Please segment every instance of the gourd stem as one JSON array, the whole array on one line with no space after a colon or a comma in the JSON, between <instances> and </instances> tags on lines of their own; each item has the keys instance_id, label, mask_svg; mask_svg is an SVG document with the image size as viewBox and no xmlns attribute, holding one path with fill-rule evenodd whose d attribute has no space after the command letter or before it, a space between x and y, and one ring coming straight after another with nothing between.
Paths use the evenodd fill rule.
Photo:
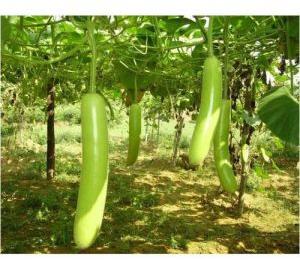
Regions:
<instances>
[{"instance_id":1,"label":"gourd stem","mask_svg":"<svg viewBox=\"0 0 300 260\"><path fill-rule=\"evenodd\" d=\"M223 93L223 99L230 99L230 94L228 98L229 86L228 81L228 77L227 72L228 74L228 37L229 21L229 17L225 17L224 32L223 38L224 38L225 57L224 64L224 76Z\"/></svg>"},{"instance_id":2,"label":"gourd stem","mask_svg":"<svg viewBox=\"0 0 300 260\"><path fill-rule=\"evenodd\" d=\"M134 84L134 102L132 103L137 103L137 75L135 75Z\"/></svg>"},{"instance_id":3,"label":"gourd stem","mask_svg":"<svg viewBox=\"0 0 300 260\"><path fill-rule=\"evenodd\" d=\"M114 115L114 111L112 106L110 102L109 101L101 91L99 91L99 93L103 98L109 109L110 113L110 120L113 121L115 117Z\"/></svg>"},{"instance_id":4,"label":"gourd stem","mask_svg":"<svg viewBox=\"0 0 300 260\"><path fill-rule=\"evenodd\" d=\"M213 45L212 41L213 25L213 16L210 16L209 19L208 33L207 37L208 35L208 54L209 56L213 56Z\"/></svg>"},{"instance_id":5,"label":"gourd stem","mask_svg":"<svg viewBox=\"0 0 300 260\"><path fill-rule=\"evenodd\" d=\"M89 92L91 93L95 93L96 91L96 69L97 59L96 42L94 36L94 30L95 26L93 20L92 22L92 19L87 21L88 39L92 55L92 57L90 67L90 79Z\"/></svg>"}]
</instances>

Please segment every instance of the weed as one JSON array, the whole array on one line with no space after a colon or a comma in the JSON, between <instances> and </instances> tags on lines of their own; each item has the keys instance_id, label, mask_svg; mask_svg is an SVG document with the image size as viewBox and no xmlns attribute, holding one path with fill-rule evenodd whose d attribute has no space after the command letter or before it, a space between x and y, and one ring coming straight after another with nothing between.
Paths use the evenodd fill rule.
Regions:
<instances>
[{"instance_id":1,"label":"weed","mask_svg":"<svg viewBox=\"0 0 300 260\"><path fill-rule=\"evenodd\" d=\"M42 222L47 222L49 218L49 213L50 213L47 207L42 204L41 210L40 208L36 213L35 218L38 222L44 223Z\"/></svg>"},{"instance_id":2,"label":"weed","mask_svg":"<svg viewBox=\"0 0 300 260\"><path fill-rule=\"evenodd\" d=\"M56 119L59 121L64 121L69 123L70 124L80 124L81 120L80 115L80 104L78 103L76 104L65 104L57 107L56 112Z\"/></svg>"},{"instance_id":3,"label":"weed","mask_svg":"<svg viewBox=\"0 0 300 260\"><path fill-rule=\"evenodd\" d=\"M75 125L76 126L67 126L63 128L57 128L56 131L56 143L68 143L77 142L81 142L81 131L80 127Z\"/></svg>"},{"instance_id":4,"label":"weed","mask_svg":"<svg viewBox=\"0 0 300 260\"><path fill-rule=\"evenodd\" d=\"M3 247L2 248L2 252L0 253L24 253L26 250L27 244L26 246L26 241L10 241L10 242Z\"/></svg>"},{"instance_id":5,"label":"weed","mask_svg":"<svg viewBox=\"0 0 300 260\"><path fill-rule=\"evenodd\" d=\"M278 201L276 200L280 199L280 194L272 185L266 192L267 197L273 200Z\"/></svg>"},{"instance_id":6,"label":"weed","mask_svg":"<svg viewBox=\"0 0 300 260\"><path fill-rule=\"evenodd\" d=\"M154 193L149 193L144 191L139 193L133 198L132 205L135 206L137 208L147 208L155 206L159 203L160 197L159 195Z\"/></svg>"},{"instance_id":7,"label":"weed","mask_svg":"<svg viewBox=\"0 0 300 260\"><path fill-rule=\"evenodd\" d=\"M43 176L43 172L44 174L46 170L44 160L35 160L35 161L30 163L24 170L24 172L20 175L20 179L23 180L41 180L45 178L45 173Z\"/></svg>"},{"instance_id":8,"label":"weed","mask_svg":"<svg viewBox=\"0 0 300 260\"><path fill-rule=\"evenodd\" d=\"M56 178L57 181L63 183L78 183L80 178L78 175L76 175L70 174L72 175L65 173L64 173L57 175Z\"/></svg>"},{"instance_id":9,"label":"weed","mask_svg":"<svg viewBox=\"0 0 300 260\"><path fill-rule=\"evenodd\" d=\"M71 244L73 237L73 222L67 220L67 218L64 220L60 220L54 225L53 226L52 230L52 234L50 238L53 244L57 246L68 246Z\"/></svg>"},{"instance_id":10,"label":"weed","mask_svg":"<svg viewBox=\"0 0 300 260\"><path fill-rule=\"evenodd\" d=\"M21 206L22 207L26 208L37 209L41 207L43 202L41 198L42 197L37 196L35 193L31 192L32 193L28 193L25 199L25 200L22 201Z\"/></svg>"},{"instance_id":11,"label":"weed","mask_svg":"<svg viewBox=\"0 0 300 260\"><path fill-rule=\"evenodd\" d=\"M26 118L26 122L30 123L39 122L44 122L46 118L46 114L44 110L43 112L43 109L41 109L34 107L30 107L26 109L25 110L24 117Z\"/></svg>"},{"instance_id":12,"label":"weed","mask_svg":"<svg viewBox=\"0 0 300 260\"><path fill-rule=\"evenodd\" d=\"M1 127L1 137L4 138L10 136L14 133L14 126L11 124L3 124Z\"/></svg>"},{"instance_id":13,"label":"weed","mask_svg":"<svg viewBox=\"0 0 300 260\"><path fill-rule=\"evenodd\" d=\"M187 243L186 238L185 240L182 236L178 235L175 235L173 233L169 239L169 244L172 248L177 249L186 249L187 245Z\"/></svg>"},{"instance_id":14,"label":"weed","mask_svg":"<svg viewBox=\"0 0 300 260\"><path fill-rule=\"evenodd\" d=\"M179 146L180 148L185 149L189 147L189 141L187 137L186 136L182 136Z\"/></svg>"},{"instance_id":15,"label":"weed","mask_svg":"<svg viewBox=\"0 0 300 260\"><path fill-rule=\"evenodd\" d=\"M78 161L79 160L75 160L69 157L67 157L66 160L62 161L63 160L58 161L57 165L56 166L56 172L58 177L59 175L61 180L62 179L68 175L73 176L75 177L80 175L81 169L80 165ZM71 180L72 177L71 176L69 180Z\"/></svg>"}]
</instances>

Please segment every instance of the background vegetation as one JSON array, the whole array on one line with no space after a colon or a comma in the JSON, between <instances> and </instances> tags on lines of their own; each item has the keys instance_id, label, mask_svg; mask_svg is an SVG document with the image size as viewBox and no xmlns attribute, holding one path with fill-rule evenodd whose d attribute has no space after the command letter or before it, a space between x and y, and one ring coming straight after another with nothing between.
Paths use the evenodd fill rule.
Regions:
<instances>
[{"instance_id":1,"label":"background vegetation","mask_svg":"<svg viewBox=\"0 0 300 260\"><path fill-rule=\"evenodd\" d=\"M207 57L206 34L208 17L95 17L98 61L97 78L97 91L105 96L108 102L110 165L107 203L101 233L94 246L84 252L140 253L297 253L299 249L299 178L298 173L299 127L299 73L299 17L215 17L214 37L214 51L223 64L228 59L228 79L232 104L232 119L230 141L231 158L238 182L245 173L247 178L242 215L238 209L239 196L227 194L220 189L212 154L207 158L202 169L195 170L191 168L186 158L199 107L203 61ZM27 17L1 17L1 172L1 221L1 253L71 253L78 252L74 247L72 233L79 181L81 158L80 99L86 91L89 80L89 65L91 56L86 37L86 17ZM141 151L135 166L126 166L128 138L128 107L132 101L134 78L137 78L139 100L143 110ZM49 180L46 163L49 119L49 84L55 87L55 117L55 173ZM250 147L249 169L246 173L241 170L240 151L246 139ZM224 31L228 25L228 54L225 56Z\"/></svg>"}]
</instances>

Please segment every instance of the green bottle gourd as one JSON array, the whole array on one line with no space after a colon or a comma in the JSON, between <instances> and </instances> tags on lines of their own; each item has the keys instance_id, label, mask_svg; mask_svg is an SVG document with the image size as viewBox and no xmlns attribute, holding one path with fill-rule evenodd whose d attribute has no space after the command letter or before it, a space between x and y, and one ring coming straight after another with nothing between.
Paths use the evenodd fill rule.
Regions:
<instances>
[{"instance_id":1,"label":"green bottle gourd","mask_svg":"<svg viewBox=\"0 0 300 260\"><path fill-rule=\"evenodd\" d=\"M237 190L238 185L230 162L230 156L228 146L228 139L231 114L231 100L222 100L222 102L219 122L214 136L214 155L215 163L220 182L224 190L228 192L233 193Z\"/></svg>"},{"instance_id":2,"label":"green bottle gourd","mask_svg":"<svg viewBox=\"0 0 300 260\"><path fill-rule=\"evenodd\" d=\"M80 180L80 184L74 226L74 241L79 249L84 249L90 246L96 239L101 226L104 212L107 189L108 175L108 134L105 104L103 97L95 93L89 93L82 96L81 111L82 141L82 170Z\"/></svg>"},{"instance_id":3,"label":"green bottle gourd","mask_svg":"<svg viewBox=\"0 0 300 260\"><path fill-rule=\"evenodd\" d=\"M202 81L201 100L199 112L196 122L196 125L193 134L189 151L189 161L191 165L202 165L209 151L217 125L219 117L222 95L222 75L221 66L219 60L214 56L209 56L204 63L203 77Z\"/></svg>"},{"instance_id":4,"label":"green bottle gourd","mask_svg":"<svg viewBox=\"0 0 300 260\"><path fill-rule=\"evenodd\" d=\"M134 164L137 159L139 151L140 142L141 126L141 108L139 104L135 103L130 106L129 125L129 142L128 149L127 164L130 165Z\"/></svg>"}]
</instances>

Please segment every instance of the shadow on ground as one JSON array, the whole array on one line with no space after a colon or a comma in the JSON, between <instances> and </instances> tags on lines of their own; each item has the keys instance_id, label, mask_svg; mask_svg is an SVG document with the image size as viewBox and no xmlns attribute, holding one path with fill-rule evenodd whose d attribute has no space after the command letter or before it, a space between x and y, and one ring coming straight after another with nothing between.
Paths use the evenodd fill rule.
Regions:
<instances>
[{"instance_id":1,"label":"shadow on ground","mask_svg":"<svg viewBox=\"0 0 300 260\"><path fill-rule=\"evenodd\" d=\"M72 228L78 189L78 178L70 180L62 178L51 183L42 178L19 178L29 158L42 158L42 154L23 153L24 164L20 163L18 170L14 165L20 158L6 154L3 160L2 177L2 253L30 253L34 252L49 253L299 253L299 241L298 222L294 221L297 217L296 212L289 209L298 202L296 194L286 201L280 197L269 197L257 192L253 196L249 193L249 200L244 217L236 218L234 204L235 198L219 192L218 187L218 182L213 170L207 169L199 173L183 170L172 166L168 159L163 157L156 159L151 155L146 156L133 167L128 167L115 160L111 165L105 215L100 236L92 247L87 250L80 252L74 248L72 237ZM78 177L80 170L77 161L69 154L65 159L74 161L72 174ZM256 203L249 205L257 197L272 206L268 208L256 207ZM32 167L33 176L40 174L42 170ZM276 214L278 222L270 223L270 216ZM271 213L273 205L277 205L278 201L283 205L283 209L275 207ZM291 218L286 220L281 214L281 210ZM297 186L288 192L299 191ZM258 228L268 223L265 228ZM294 186L299 185L294 180Z\"/></svg>"}]
</instances>

